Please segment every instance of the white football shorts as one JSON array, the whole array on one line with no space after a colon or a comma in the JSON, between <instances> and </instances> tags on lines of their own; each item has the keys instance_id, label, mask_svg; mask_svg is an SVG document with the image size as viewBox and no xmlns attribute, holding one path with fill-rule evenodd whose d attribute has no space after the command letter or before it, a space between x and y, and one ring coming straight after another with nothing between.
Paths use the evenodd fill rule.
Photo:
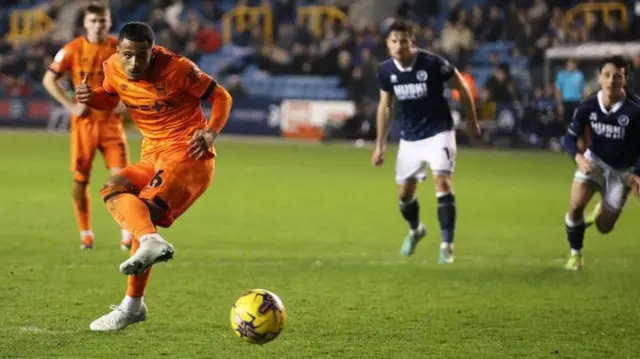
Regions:
<instances>
[{"instance_id":1,"label":"white football shorts","mask_svg":"<svg viewBox=\"0 0 640 359\"><path fill-rule=\"evenodd\" d=\"M608 165L603 161L592 153L588 149L583 155L592 161L594 169L591 173L587 174L576 171L574 175L574 181L587 182L596 184L600 190L603 205L609 209L616 212L620 212L623 208L626 202L630 190L627 184L628 177L633 173L633 169L616 170Z\"/></svg>"},{"instance_id":2,"label":"white football shorts","mask_svg":"<svg viewBox=\"0 0 640 359\"><path fill-rule=\"evenodd\" d=\"M427 166L433 174L442 173L453 173L455 168L455 161L457 148L456 144L455 131L451 131L441 132L434 136L424 139L416 141L408 141L400 140L396 164L396 184L404 184L410 179L415 179L419 181L424 181L427 177Z\"/></svg>"}]
</instances>

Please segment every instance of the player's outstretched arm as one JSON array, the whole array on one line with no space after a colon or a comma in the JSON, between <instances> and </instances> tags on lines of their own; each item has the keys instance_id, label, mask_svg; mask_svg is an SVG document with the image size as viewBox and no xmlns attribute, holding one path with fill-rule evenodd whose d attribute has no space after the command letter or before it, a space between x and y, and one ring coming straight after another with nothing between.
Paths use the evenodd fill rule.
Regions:
<instances>
[{"instance_id":1,"label":"player's outstretched arm","mask_svg":"<svg viewBox=\"0 0 640 359\"><path fill-rule=\"evenodd\" d=\"M85 77L81 83L76 88L76 95L80 103L87 105L98 110L107 111L111 111L115 109L121 101L117 93L113 93L107 92L103 86L93 89L87 84L87 77L85 74Z\"/></svg>"},{"instance_id":2,"label":"player's outstretched arm","mask_svg":"<svg viewBox=\"0 0 640 359\"><path fill-rule=\"evenodd\" d=\"M451 80L451 84L454 89L458 91L463 110L467 119L469 136L474 138L480 135L480 128L477 116L477 112L473 96L462 74L455 68Z\"/></svg>"},{"instance_id":3,"label":"player's outstretched arm","mask_svg":"<svg viewBox=\"0 0 640 359\"><path fill-rule=\"evenodd\" d=\"M380 90L380 98L377 110L376 120L377 126L376 147L372 159L372 163L376 166L380 166L384 161L384 153L386 149L390 124L392 104L393 96L391 92Z\"/></svg>"}]
</instances>

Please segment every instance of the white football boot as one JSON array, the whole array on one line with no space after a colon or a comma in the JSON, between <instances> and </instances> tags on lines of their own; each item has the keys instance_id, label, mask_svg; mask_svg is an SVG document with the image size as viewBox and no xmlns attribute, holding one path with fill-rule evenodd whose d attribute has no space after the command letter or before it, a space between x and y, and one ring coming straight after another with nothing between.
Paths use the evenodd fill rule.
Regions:
<instances>
[{"instance_id":1,"label":"white football boot","mask_svg":"<svg viewBox=\"0 0 640 359\"><path fill-rule=\"evenodd\" d=\"M92 322L89 327L93 331L115 331L123 329L130 325L146 320L147 314L147 309L146 304L142 303L139 311L135 313L126 311L120 306L113 305L109 307L113 310L110 313L106 314Z\"/></svg>"},{"instance_id":2,"label":"white football boot","mask_svg":"<svg viewBox=\"0 0 640 359\"><path fill-rule=\"evenodd\" d=\"M161 262L165 262L173 258L174 250L173 245L166 241L158 234L154 233L140 237L140 245L136 252L129 258L120 264L119 268L120 272L126 275L141 275L150 267L156 263Z\"/></svg>"}]
</instances>

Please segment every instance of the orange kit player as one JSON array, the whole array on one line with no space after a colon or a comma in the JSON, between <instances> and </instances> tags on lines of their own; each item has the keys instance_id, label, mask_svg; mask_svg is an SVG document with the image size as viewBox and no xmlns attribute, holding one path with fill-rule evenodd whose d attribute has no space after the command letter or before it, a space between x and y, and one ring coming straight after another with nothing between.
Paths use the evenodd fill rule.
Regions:
<instances>
[{"instance_id":1,"label":"orange kit player","mask_svg":"<svg viewBox=\"0 0 640 359\"><path fill-rule=\"evenodd\" d=\"M94 236L91 227L91 205L88 187L93 159L97 150L102 152L106 166L113 175L129 164L128 154L122 117L112 110L102 111L91 109L85 104L76 103L68 98L58 79L70 71L73 85L76 88L85 78L92 85L102 84L103 76L102 63L116 52L117 38L107 35L111 24L110 12L106 7L99 5L90 5L85 9L84 22L86 36L79 37L70 42L59 51L43 79L43 85L52 97L69 110L72 115L71 130L71 168L74 174L74 184L73 188L74 210L82 240L81 249L92 249ZM121 248L128 251L132 245L129 231L122 229ZM118 108L122 112L127 110L123 105Z\"/></svg>"},{"instance_id":2,"label":"orange kit player","mask_svg":"<svg viewBox=\"0 0 640 359\"><path fill-rule=\"evenodd\" d=\"M90 326L92 331L106 331L119 330L146 319L147 309L143 297L152 265L173 258L174 247L157 233L156 226L168 227L192 205L206 190L213 179L215 151L213 141L226 123L233 102L230 94L208 75L199 70L193 62L162 47L154 45L155 39L152 29L148 25L138 22L126 24L119 33L117 52L104 63L105 78L101 87L93 89L87 83L77 87L77 96L80 102L101 110L113 109L120 100L127 106L143 137L141 158L140 162L127 167L108 181L101 191L106 206L116 221L132 233L133 241L130 258L120 264L120 271L129 276L126 296L120 305L113 307L113 311L95 320ZM212 119L208 122L202 110L201 100L213 101Z\"/></svg>"}]
</instances>

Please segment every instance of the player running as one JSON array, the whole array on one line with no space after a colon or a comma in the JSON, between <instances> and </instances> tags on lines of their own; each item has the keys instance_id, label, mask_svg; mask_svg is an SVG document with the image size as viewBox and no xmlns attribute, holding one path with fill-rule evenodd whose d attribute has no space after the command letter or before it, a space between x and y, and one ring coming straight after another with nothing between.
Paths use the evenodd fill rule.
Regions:
<instances>
[{"instance_id":1,"label":"player running","mask_svg":"<svg viewBox=\"0 0 640 359\"><path fill-rule=\"evenodd\" d=\"M438 55L413 47L414 33L411 25L402 21L396 21L389 26L386 41L391 58L380 63L378 70L378 77L380 84L380 101L377 113L377 136L376 147L372 157L373 165L378 166L383 165L389 129L393 95L398 100L401 137L396 164L396 179L401 213L409 225L409 232L401 249L401 255L408 256L413 254L418 243L426 234L426 229L419 217L419 205L416 196L417 182L427 178L427 165L433 174L438 202L438 215L442 237L439 255L439 263L450 263L454 261L453 247L456 217L456 207L452 184L452 176L455 168L456 142L452 116L444 91L446 82L450 81L453 88L458 90L461 95L461 100L468 119L468 128L470 136L475 137L480 133L474 101L463 77L454 66Z\"/></svg>"},{"instance_id":2,"label":"player running","mask_svg":"<svg viewBox=\"0 0 640 359\"><path fill-rule=\"evenodd\" d=\"M94 244L94 235L91 228L91 203L88 188L93 159L98 150L102 153L107 169L114 175L129 164L129 160L122 115L116 114L127 110L122 105L115 112L112 108L106 111L91 109L85 104L75 102L69 99L59 81L62 76L70 72L73 86L77 87L86 76L88 83L94 86L102 83L103 79L102 63L116 52L117 38L107 35L111 25L110 11L105 6L93 4L85 8L84 23L86 34L71 41L59 51L42 81L45 88L52 97L68 109L72 116L71 127L71 169L74 174L73 197L75 214L80 233L82 249L92 249ZM129 250L131 246L131 235L126 229L122 229L121 246L122 250Z\"/></svg>"},{"instance_id":3,"label":"player running","mask_svg":"<svg viewBox=\"0 0 640 359\"><path fill-rule=\"evenodd\" d=\"M147 309L143 297L152 265L173 258L174 247L157 233L156 226L168 227L190 207L206 190L213 179L215 151L213 141L226 123L232 104L232 98L226 90L189 60L155 44L155 37L149 25L135 22L127 24L120 30L117 52L104 63L105 78L101 86L94 89L84 83L77 87L77 95L80 102L102 110L113 109L120 100L127 106L143 137L141 158L140 162L127 167L108 181L101 191L106 206L116 221L129 230L134 235L130 258L120 264L120 272L129 276L126 296L120 305L112 307L113 311L95 320L89 327L95 331L109 331L123 329L129 325L146 319ZM202 111L201 100L213 101L212 118L208 122Z\"/></svg>"},{"instance_id":4,"label":"player running","mask_svg":"<svg viewBox=\"0 0 640 359\"><path fill-rule=\"evenodd\" d=\"M601 195L601 204L595 212L593 222L600 233L608 233L612 231L626 202L629 192L640 197L640 128L640 103L637 96L625 92L624 87L628 63L622 56L612 56L600 61L598 80L601 90L583 100L576 110L564 141L565 148L577 165L577 169L571 189L569 210L565 217L567 237L571 250L570 256L564 268L571 270L579 270L584 264L582 251L586 226L584 218L584 210L595 193L599 191ZM579 150L578 141L587 131L590 133L588 147L584 153Z\"/></svg>"}]
</instances>

